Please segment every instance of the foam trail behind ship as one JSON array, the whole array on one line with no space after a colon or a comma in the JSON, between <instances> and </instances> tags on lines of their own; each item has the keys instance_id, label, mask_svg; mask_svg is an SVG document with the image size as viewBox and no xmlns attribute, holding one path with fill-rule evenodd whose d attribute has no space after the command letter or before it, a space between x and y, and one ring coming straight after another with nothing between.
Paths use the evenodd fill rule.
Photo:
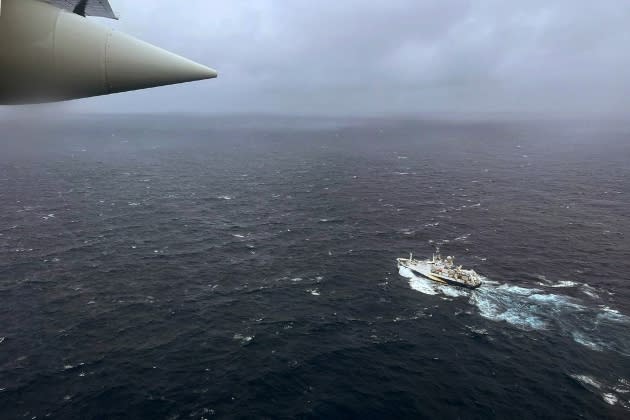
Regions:
<instances>
[{"instance_id":1,"label":"foam trail behind ship","mask_svg":"<svg viewBox=\"0 0 630 420\"><path fill-rule=\"evenodd\" d=\"M430 280L416 276L409 270L403 267L399 269L399 274L408 279L411 288L427 295L439 295L451 297L468 297L468 303L476 307L479 315L489 320L506 323L523 330L543 330L556 331L571 338L577 343L595 351L609 350L630 357L630 317L603 305L594 306L576 298L565 295L547 292L541 288L532 288L494 282L486 279L481 287L473 291L438 284Z\"/></svg>"}]
</instances>

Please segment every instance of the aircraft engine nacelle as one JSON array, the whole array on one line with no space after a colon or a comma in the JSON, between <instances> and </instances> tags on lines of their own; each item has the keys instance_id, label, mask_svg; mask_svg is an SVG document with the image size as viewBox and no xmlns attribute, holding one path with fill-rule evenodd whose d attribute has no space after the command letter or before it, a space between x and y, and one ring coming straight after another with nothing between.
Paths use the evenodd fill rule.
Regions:
<instances>
[{"instance_id":1,"label":"aircraft engine nacelle","mask_svg":"<svg viewBox=\"0 0 630 420\"><path fill-rule=\"evenodd\" d=\"M217 77L216 71L104 26L82 16L38 0L0 0L0 104L36 103L81 98Z\"/></svg>"}]
</instances>

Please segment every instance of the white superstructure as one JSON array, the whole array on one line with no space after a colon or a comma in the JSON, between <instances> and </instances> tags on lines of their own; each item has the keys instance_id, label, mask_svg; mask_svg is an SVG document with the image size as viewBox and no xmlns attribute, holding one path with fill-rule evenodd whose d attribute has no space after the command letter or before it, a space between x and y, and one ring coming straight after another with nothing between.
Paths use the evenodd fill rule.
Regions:
<instances>
[{"instance_id":1,"label":"white superstructure","mask_svg":"<svg viewBox=\"0 0 630 420\"><path fill-rule=\"evenodd\" d=\"M470 288L474 289L482 285L481 278L473 269L464 269L460 266L454 265L454 258L450 256L443 258L438 253L433 255L431 259L421 260L414 259L412 254L407 258L397 258L398 267L404 267L410 270L414 273L435 281L441 283Z\"/></svg>"}]
</instances>

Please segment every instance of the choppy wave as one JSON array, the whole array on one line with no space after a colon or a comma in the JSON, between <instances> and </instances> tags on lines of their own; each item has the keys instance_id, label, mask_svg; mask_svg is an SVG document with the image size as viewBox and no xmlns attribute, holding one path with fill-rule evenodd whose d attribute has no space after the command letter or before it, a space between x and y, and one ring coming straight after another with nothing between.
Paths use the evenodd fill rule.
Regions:
<instances>
[{"instance_id":1,"label":"choppy wave","mask_svg":"<svg viewBox=\"0 0 630 420\"><path fill-rule=\"evenodd\" d=\"M44 417L162 418L245 417L256 411L262 417L440 417L465 413L464 417L546 417L560 406L565 417L603 418L613 416L630 397L619 378L627 378L629 339L630 292L625 288L630 261L625 254L630 223L627 212L630 148L621 140L628 127L610 127L609 135L591 130L571 147L574 123L558 129L536 124L375 121L343 123L296 119L267 126L256 117L231 120L142 118L77 120L36 136L2 123L0 127L0 252L0 352L3 356L0 379L1 418ZM484 265L501 260L519 281L485 282L481 289L473 292L415 279L396 285L392 282L391 255L414 247L424 253L436 245ZM454 408L425 389L446 389L459 400ZM535 171L518 168L521 153L537 156ZM587 376L600 384L588 390L569 374ZM384 389L397 403L382 405ZM549 137L562 140L557 147L550 147ZM125 401L125 414L112 402ZM514 153L515 141L523 144L523 151Z\"/></svg>"},{"instance_id":2,"label":"choppy wave","mask_svg":"<svg viewBox=\"0 0 630 420\"><path fill-rule=\"evenodd\" d=\"M544 287L557 288L568 288L577 289L587 296L594 299L599 299L600 295L596 289L588 284L565 280L560 281L554 284L550 282L543 276L541 276L541 282L538 282L538 284Z\"/></svg>"},{"instance_id":3,"label":"choppy wave","mask_svg":"<svg viewBox=\"0 0 630 420\"><path fill-rule=\"evenodd\" d=\"M247 335L239 333L235 333L233 337L233 339L241 342L241 344L245 345L250 343L254 338L254 336L252 335Z\"/></svg>"},{"instance_id":4,"label":"choppy wave","mask_svg":"<svg viewBox=\"0 0 630 420\"><path fill-rule=\"evenodd\" d=\"M601 397L607 404L614 405L619 405L627 409L630 409L630 382L624 378L620 378L613 382L606 382L584 374L572 374L569 376L586 389Z\"/></svg>"},{"instance_id":5,"label":"choppy wave","mask_svg":"<svg viewBox=\"0 0 630 420\"><path fill-rule=\"evenodd\" d=\"M525 330L552 330L570 337L577 343L594 351L610 350L630 357L630 318L616 310L603 305L591 306L580 300L563 294L551 293L543 289L505 284L485 280L481 287L473 291L442 285L415 275L405 267L399 269L400 275L409 279L410 288L428 295L442 295L450 297L467 297L469 303L477 308L479 315L492 321L505 322L517 328ZM577 283L562 282L550 287L577 287Z\"/></svg>"},{"instance_id":6,"label":"choppy wave","mask_svg":"<svg viewBox=\"0 0 630 420\"><path fill-rule=\"evenodd\" d=\"M571 281L559 281L558 283L549 285L549 287L558 288L570 288L575 287L580 285L580 283L578 283Z\"/></svg>"}]
</instances>

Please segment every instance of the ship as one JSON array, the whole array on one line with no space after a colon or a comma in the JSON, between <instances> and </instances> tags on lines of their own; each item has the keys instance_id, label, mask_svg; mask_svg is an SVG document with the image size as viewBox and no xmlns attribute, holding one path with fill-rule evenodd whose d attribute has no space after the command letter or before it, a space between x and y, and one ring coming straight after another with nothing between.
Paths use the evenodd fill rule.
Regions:
<instances>
[{"instance_id":1,"label":"ship","mask_svg":"<svg viewBox=\"0 0 630 420\"><path fill-rule=\"evenodd\" d=\"M407 258L397 258L397 264L399 269L402 267L406 268L416 275L429 279L438 283L472 289L476 289L482 285L481 276L471 269L463 269L462 266L456 266L453 257L449 256L442 258L439 252L433 254L431 259L422 260L414 259L412 254Z\"/></svg>"}]
</instances>

